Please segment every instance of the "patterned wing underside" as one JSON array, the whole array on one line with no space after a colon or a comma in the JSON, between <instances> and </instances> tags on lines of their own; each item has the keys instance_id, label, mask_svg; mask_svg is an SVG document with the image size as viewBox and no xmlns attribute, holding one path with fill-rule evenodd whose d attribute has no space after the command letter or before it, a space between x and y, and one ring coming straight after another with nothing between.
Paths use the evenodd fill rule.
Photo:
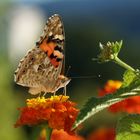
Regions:
<instances>
[{"instance_id":1,"label":"patterned wing underside","mask_svg":"<svg viewBox=\"0 0 140 140\"><path fill-rule=\"evenodd\" d=\"M48 19L43 31L42 35L40 37L39 41L36 42L36 45L39 46L40 46L42 42L43 42L46 38L47 42L51 42L51 41L56 43L59 48L61 48L58 50L62 52L60 53L64 54L64 46L65 38L64 27L61 19L59 15L57 14L55 14ZM57 75L61 73L62 74L64 74L65 64L65 56L63 55L63 60L60 62L63 63L63 66L61 63L61 66L59 66Z\"/></svg>"},{"instance_id":2,"label":"patterned wing underside","mask_svg":"<svg viewBox=\"0 0 140 140\"><path fill-rule=\"evenodd\" d=\"M61 66L60 66L56 68L51 64L49 59L45 53L39 48L35 48L28 52L28 53L25 57L25 58L21 60L16 72L15 73L15 81L20 85L29 87L33 88L37 90L36 92L42 92L40 91L49 92L53 92L51 91L54 85L55 85L54 81L57 80L58 76L59 70ZM35 94L37 93L32 93Z\"/></svg>"},{"instance_id":3,"label":"patterned wing underside","mask_svg":"<svg viewBox=\"0 0 140 140\"><path fill-rule=\"evenodd\" d=\"M63 24L60 17L58 17L60 16L56 14L54 15L48 19L48 20L45 27L44 26L44 30L41 36L40 35L40 39L37 43L37 45L42 43L42 42L46 37L49 41L49 39L57 42L58 45L63 49L65 37L64 33L64 29Z\"/></svg>"},{"instance_id":4,"label":"patterned wing underside","mask_svg":"<svg viewBox=\"0 0 140 140\"><path fill-rule=\"evenodd\" d=\"M59 16L57 15L55 15L51 17L48 20L44 30L43 34L40 38L40 39L37 43L37 47L28 52L28 54L21 60L19 65L16 71L15 72L15 80L17 84L24 86L30 87L30 93L32 94L36 94L42 92L40 91L47 92L54 92L54 87L59 76L61 72L63 60L59 62L59 66L57 67L55 67L52 63L50 59L50 56L40 48L41 45L44 40L47 46L48 41L55 42L59 49L63 50L64 40L64 36L63 25ZM59 50L53 50L52 53L53 54L53 55L58 54L57 51ZM53 53L55 52L55 54L54 54Z\"/></svg>"}]
</instances>

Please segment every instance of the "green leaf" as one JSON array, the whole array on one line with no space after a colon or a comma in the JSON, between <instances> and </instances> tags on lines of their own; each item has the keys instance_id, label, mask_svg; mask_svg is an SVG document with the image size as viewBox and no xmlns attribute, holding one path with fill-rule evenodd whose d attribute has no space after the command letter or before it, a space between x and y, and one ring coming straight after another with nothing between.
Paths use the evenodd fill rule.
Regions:
<instances>
[{"instance_id":1,"label":"green leaf","mask_svg":"<svg viewBox=\"0 0 140 140\"><path fill-rule=\"evenodd\" d=\"M136 73L130 70L126 70L124 74L123 75L123 82L122 86L125 87L129 86L137 77Z\"/></svg>"},{"instance_id":2,"label":"green leaf","mask_svg":"<svg viewBox=\"0 0 140 140\"><path fill-rule=\"evenodd\" d=\"M140 115L136 114L134 115L128 115L120 119L117 126L117 135L116 140L125 140L123 139L128 140L140 140Z\"/></svg>"},{"instance_id":3,"label":"green leaf","mask_svg":"<svg viewBox=\"0 0 140 140\"><path fill-rule=\"evenodd\" d=\"M116 41L115 43L112 43L112 48L114 53L118 55L119 51L120 52L123 42L122 40L119 42Z\"/></svg>"},{"instance_id":4,"label":"green leaf","mask_svg":"<svg viewBox=\"0 0 140 140\"><path fill-rule=\"evenodd\" d=\"M136 80L132 82L129 86L130 87L124 87L120 88L117 92L113 94L109 94L103 97L99 98L91 97L93 98L88 99L88 100L80 111L80 112L77 118L73 127L73 129L77 127L80 124L86 120L90 117L94 115L100 111L108 107L113 104L121 101L129 97L137 95L140 95L140 79L138 80Z\"/></svg>"}]
</instances>

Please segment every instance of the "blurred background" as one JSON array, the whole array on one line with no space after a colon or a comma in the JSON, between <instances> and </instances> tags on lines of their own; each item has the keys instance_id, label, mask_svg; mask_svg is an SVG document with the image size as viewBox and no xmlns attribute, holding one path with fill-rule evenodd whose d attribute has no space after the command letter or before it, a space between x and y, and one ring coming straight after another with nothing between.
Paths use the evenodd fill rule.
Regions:
<instances>
[{"instance_id":1,"label":"blurred background","mask_svg":"<svg viewBox=\"0 0 140 140\"><path fill-rule=\"evenodd\" d=\"M82 77L80 78L72 78L71 82L67 87L67 93L73 101L77 103L80 109L87 99L92 96L96 96L99 88L102 87L105 82L110 79L117 80L122 80L122 76L124 69L113 63L99 64L95 61L92 61L92 58L96 58L99 52L99 42L105 43L108 41L118 41L123 40L123 47L120 53L120 58L135 68L139 68L140 52L140 1L136 0L105 0L40 0L9 0L5 1L0 1L0 74L0 107L1 105L0 114L0 139L7 140L32 140L32 128L25 127L19 128L14 128L14 123L15 123L19 113L17 108L25 105L25 100L33 96L28 94L28 89L15 84L13 80L14 71L16 70L19 60L25 55L26 51L36 46L35 44L43 30L45 24L48 17L56 13L62 16L65 29L66 39L66 72L69 66L72 66L68 73L68 77ZM102 125L107 126L116 124L117 117L122 114L114 115L110 114L105 110L85 122L82 129L79 133L85 137L93 130ZM88 75L91 78L81 78Z\"/></svg>"}]
</instances>

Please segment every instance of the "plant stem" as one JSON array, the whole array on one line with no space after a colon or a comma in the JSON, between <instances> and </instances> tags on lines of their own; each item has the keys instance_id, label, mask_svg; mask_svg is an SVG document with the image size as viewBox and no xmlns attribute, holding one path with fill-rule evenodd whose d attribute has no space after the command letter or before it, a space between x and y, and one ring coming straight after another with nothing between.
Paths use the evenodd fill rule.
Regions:
<instances>
[{"instance_id":1,"label":"plant stem","mask_svg":"<svg viewBox=\"0 0 140 140\"><path fill-rule=\"evenodd\" d=\"M46 140L51 140L52 128L51 128L47 126L46 129Z\"/></svg>"},{"instance_id":2,"label":"plant stem","mask_svg":"<svg viewBox=\"0 0 140 140\"><path fill-rule=\"evenodd\" d=\"M114 62L126 69L131 71L136 72L135 69L130 66L121 60L117 57L115 57Z\"/></svg>"}]
</instances>

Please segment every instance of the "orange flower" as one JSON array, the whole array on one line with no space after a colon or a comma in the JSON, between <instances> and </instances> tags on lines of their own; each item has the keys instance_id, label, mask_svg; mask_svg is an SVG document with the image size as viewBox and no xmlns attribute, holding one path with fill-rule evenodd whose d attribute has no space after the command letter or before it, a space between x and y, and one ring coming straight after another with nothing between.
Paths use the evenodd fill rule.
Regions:
<instances>
[{"instance_id":1,"label":"orange flower","mask_svg":"<svg viewBox=\"0 0 140 140\"><path fill-rule=\"evenodd\" d=\"M51 138L51 140L84 140L84 138L80 137L82 136L74 135L70 135L66 132L62 130L53 130Z\"/></svg>"},{"instance_id":2,"label":"orange flower","mask_svg":"<svg viewBox=\"0 0 140 140\"><path fill-rule=\"evenodd\" d=\"M24 125L30 125L28 126L36 125L44 123L48 123L49 127L50 127L54 129L63 129L68 132L70 132L70 130L78 114L79 110L75 108L75 103L67 100L70 97L61 95L59 96L53 96L50 98L40 97L31 99L27 99L27 106L19 109L21 112L20 116L15 125L15 127L21 126Z\"/></svg>"},{"instance_id":3,"label":"orange flower","mask_svg":"<svg viewBox=\"0 0 140 140\"><path fill-rule=\"evenodd\" d=\"M121 87L122 83L121 81L117 81L116 79L116 81L112 80L108 80L103 89L99 89L99 91L98 95L101 96L102 96L113 93L118 89Z\"/></svg>"},{"instance_id":4,"label":"orange flower","mask_svg":"<svg viewBox=\"0 0 140 140\"><path fill-rule=\"evenodd\" d=\"M127 99L125 99L125 100L115 104L109 107L109 111L110 111L114 113L122 111L122 112L133 113L131 114L136 113L140 114L140 96L133 96L135 97L130 97Z\"/></svg>"},{"instance_id":5,"label":"orange flower","mask_svg":"<svg viewBox=\"0 0 140 140\"><path fill-rule=\"evenodd\" d=\"M52 132L51 136L51 140L84 140L84 138L80 136L76 135L71 135L69 134L65 131L61 129L62 130L58 130L54 129ZM40 136L38 140L46 140L47 134L47 133L46 129L42 129L41 134L40 132Z\"/></svg>"},{"instance_id":6,"label":"orange flower","mask_svg":"<svg viewBox=\"0 0 140 140\"><path fill-rule=\"evenodd\" d=\"M120 112L135 113L136 113L140 114L140 96L133 96L135 97L130 97L124 100L114 104L109 107L108 110L111 112L115 112L113 113ZM99 96L103 96L108 94L112 94L118 89L119 89L122 83L119 81L117 81L109 80L105 85L103 89L100 89L98 94Z\"/></svg>"},{"instance_id":7,"label":"orange flower","mask_svg":"<svg viewBox=\"0 0 140 140\"><path fill-rule=\"evenodd\" d=\"M95 131L88 136L87 140L115 140L115 129L113 128L106 128L102 127L104 128L100 128Z\"/></svg>"}]
</instances>

